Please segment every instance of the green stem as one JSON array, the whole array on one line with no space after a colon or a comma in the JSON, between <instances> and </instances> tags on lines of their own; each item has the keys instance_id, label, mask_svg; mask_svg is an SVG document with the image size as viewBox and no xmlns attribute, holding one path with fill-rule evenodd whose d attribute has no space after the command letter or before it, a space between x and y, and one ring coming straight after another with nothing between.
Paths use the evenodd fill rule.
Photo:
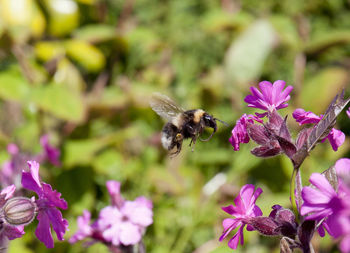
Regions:
<instances>
[{"instance_id":1,"label":"green stem","mask_svg":"<svg viewBox=\"0 0 350 253\"><path fill-rule=\"evenodd\" d=\"M296 168L294 168L291 178L290 185L290 199L293 211L296 215L298 212L298 210L295 199L295 193L296 177L298 169Z\"/></svg>"}]
</instances>

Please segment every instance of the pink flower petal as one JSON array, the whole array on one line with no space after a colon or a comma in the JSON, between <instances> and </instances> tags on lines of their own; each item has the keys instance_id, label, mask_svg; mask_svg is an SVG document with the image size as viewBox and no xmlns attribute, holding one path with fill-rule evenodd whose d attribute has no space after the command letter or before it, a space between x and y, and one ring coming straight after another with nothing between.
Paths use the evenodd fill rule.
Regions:
<instances>
[{"instance_id":1,"label":"pink flower petal","mask_svg":"<svg viewBox=\"0 0 350 253\"><path fill-rule=\"evenodd\" d=\"M120 233L119 238L120 242L124 245L133 245L137 243L141 240L141 232L138 226L135 225L129 222L122 222L120 226Z\"/></svg>"},{"instance_id":2,"label":"pink flower petal","mask_svg":"<svg viewBox=\"0 0 350 253\"><path fill-rule=\"evenodd\" d=\"M44 243L47 248L52 248L54 247L54 243L53 238L51 232L50 225L50 221L46 213L44 212L39 212L37 216L37 218L39 221L38 225L35 231L35 234L40 241Z\"/></svg>"}]
</instances>

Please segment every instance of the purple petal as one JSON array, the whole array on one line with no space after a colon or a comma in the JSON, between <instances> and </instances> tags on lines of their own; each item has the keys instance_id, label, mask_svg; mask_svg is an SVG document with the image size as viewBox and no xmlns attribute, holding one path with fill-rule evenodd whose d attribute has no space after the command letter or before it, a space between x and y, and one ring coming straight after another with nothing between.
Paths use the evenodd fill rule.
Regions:
<instances>
[{"instance_id":1,"label":"purple petal","mask_svg":"<svg viewBox=\"0 0 350 253\"><path fill-rule=\"evenodd\" d=\"M236 228L242 224L242 222L238 219L227 218L223 220L222 224L224 228L224 231L221 237L220 236L220 241L224 239L230 231L234 230Z\"/></svg>"},{"instance_id":2,"label":"purple petal","mask_svg":"<svg viewBox=\"0 0 350 253\"><path fill-rule=\"evenodd\" d=\"M293 115L293 117L299 124L300 125L306 124L317 123L321 120L321 117L318 116L311 112L307 112L303 109L299 108L295 110L292 115Z\"/></svg>"},{"instance_id":3,"label":"purple petal","mask_svg":"<svg viewBox=\"0 0 350 253\"><path fill-rule=\"evenodd\" d=\"M62 193L58 192L57 191L52 189L51 185L44 183L42 183L42 187L45 197L50 203L50 204L55 206L64 210L68 208L67 202L64 199L60 198L61 194Z\"/></svg>"},{"instance_id":4,"label":"purple petal","mask_svg":"<svg viewBox=\"0 0 350 253\"><path fill-rule=\"evenodd\" d=\"M240 238L241 237L243 238L243 230L240 228L233 237L229 240L228 245L231 249L236 249L238 245ZM242 243L243 239L241 239L241 245Z\"/></svg>"},{"instance_id":5,"label":"purple petal","mask_svg":"<svg viewBox=\"0 0 350 253\"><path fill-rule=\"evenodd\" d=\"M7 224L2 226L4 226L2 233L10 240L14 240L14 239L22 237L25 233L24 230L24 226L12 226Z\"/></svg>"},{"instance_id":6,"label":"purple petal","mask_svg":"<svg viewBox=\"0 0 350 253\"><path fill-rule=\"evenodd\" d=\"M265 81L263 81L259 83L259 87L263 96L264 101L268 103L268 104L272 104L273 103L272 99L273 85L271 82Z\"/></svg>"},{"instance_id":7,"label":"purple petal","mask_svg":"<svg viewBox=\"0 0 350 253\"><path fill-rule=\"evenodd\" d=\"M240 198L242 201L245 210L248 210L252 204L252 203L251 203L255 188L255 186L251 184L245 184L241 189L239 194ZM253 204L254 204L254 200L253 199Z\"/></svg>"},{"instance_id":8,"label":"purple petal","mask_svg":"<svg viewBox=\"0 0 350 253\"><path fill-rule=\"evenodd\" d=\"M141 240L141 232L138 226L135 225L129 222L122 222L120 226L120 233L119 238L120 242L124 245L133 245L137 243Z\"/></svg>"},{"instance_id":9,"label":"purple petal","mask_svg":"<svg viewBox=\"0 0 350 253\"><path fill-rule=\"evenodd\" d=\"M221 209L231 215L235 215L236 211L236 210L233 205L228 205L230 206L222 207L221 208ZM237 198L239 197L238 195Z\"/></svg>"},{"instance_id":10,"label":"purple petal","mask_svg":"<svg viewBox=\"0 0 350 253\"><path fill-rule=\"evenodd\" d=\"M134 201L126 201L124 205L121 210L122 213L129 218L131 222L137 225L139 225L143 227L146 227L153 223L153 214L152 210L142 204L139 203Z\"/></svg>"},{"instance_id":11,"label":"purple petal","mask_svg":"<svg viewBox=\"0 0 350 253\"><path fill-rule=\"evenodd\" d=\"M315 186L324 194L330 197L336 196L337 195L335 191L325 176L319 173L313 173L310 177L309 181Z\"/></svg>"},{"instance_id":12,"label":"purple petal","mask_svg":"<svg viewBox=\"0 0 350 253\"><path fill-rule=\"evenodd\" d=\"M282 102L284 102L283 100L281 101L280 97L281 97L283 89L285 85L285 81L281 80L278 80L273 83L273 87L271 93L271 103L277 105L278 105Z\"/></svg>"},{"instance_id":13,"label":"purple petal","mask_svg":"<svg viewBox=\"0 0 350 253\"><path fill-rule=\"evenodd\" d=\"M344 143L345 139L345 134L341 131L334 128L333 128L327 137L334 151L337 151L340 146Z\"/></svg>"},{"instance_id":14,"label":"purple petal","mask_svg":"<svg viewBox=\"0 0 350 253\"><path fill-rule=\"evenodd\" d=\"M58 209L54 208L50 208L46 210L46 213L54 230L56 233L58 240L64 240L63 236L68 228L68 221L64 219L63 218L61 213Z\"/></svg>"},{"instance_id":15,"label":"purple petal","mask_svg":"<svg viewBox=\"0 0 350 253\"><path fill-rule=\"evenodd\" d=\"M230 139L229 140L235 151L238 151L240 143L248 143L250 139L247 132L247 123L249 122L253 123L253 120L248 117L245 113L241 118L236 121L236 124L232 131L232 135Z\"/></svg>"},{"instance_id":16,"label":"purple petal","mask_svg":"<svg viewBox=\"0 0 350 253\"><path fill-rule=\"evenodd\" d=\"M332 197L327 194L325 194L322 192L316 189L307 186L302 188L302 198L304 199L305 203L310 204L318 205L322 203L323 204L329 203Z\"/></svg>"},{"instance_id":17,"label":"purple petal","mask_svg":"<svg viewBox=\"0 0 350 253\"><path fill-rule=\"evenodd\" d=\"M114 245L117 246L120 244L119 236L120 238L120 227L118 226L111 226L103 231L102 235L105 241L110 242Z\"/></svg>"},{"instance_id":18,"label":"purple petal","mask_svg":"<svg viewBox=\"0 0 350 253\"><path fill-rule=\"evenodd\" d=\"M347 235L342 238L344 239L342 239L340 244L340 248L343 253L349 253L350 251L350 234L347 234Z\"/></svg>"},{"instance_id":19,"label":"purple petal","mask_svg":"<svg viewBox=\"0 0 350 253\"><path fill-rule=\"evenodd\" d=\"M349 176L350 174L350 159L348 158L342 158L337 161L335 165L336 172L338 176Z\"/></svg>"},{"instance_id":20,"label":"purple petal","mask_svg":"<svg viewBox=\"0 0 350 253\"><path fill-rule=\"evenodd\" d=\"M2 199L3 197L5 201L6 200L12 197L16 189L15 185L12 184L12 185L6 187L0 192L0 196Z\"/></svg>"},{"instance_id":21,"label":"purple petal","mask_svg":"<svg viewBox=\"0 0 350 253\"><path fill-rule=\"evenodd\" d=\"M98 222L98 228L101 230L103 230L112 225L117 224L117 226L120 222L122 218L122 214L119 210L119 209L113 206L107 206L100 211Z\"/></svg>"},{"instance_id":22,"label":"purple petal","mask_svg":"<svg viewBox=\"0 0 350 253\"><path fill-rule=\"evenodd\" d=\"M346 112L348 117L350 118L350 106Z\"/></svg>"},{"instance_id":23,"label":"purple petal","mask_svg":"<svg viewBox=\"0 0 350 253\"><path fill-rule=\"evenodd\" d=\"M121 207L122 207L124 203L124 199L122 197L120 193L120 182L114 181L115 180L111 180L106 182L106 186L110 195L111 200L112 204L120 208Z\"/></svg>"},{"instance_id":24,"label":"purple petal","mask_svg":"<svg viewBox=\"0 0 350 253\"><path fill-rule=\"evenodd\" d=\"M45 212L39 212L37 216L37 218L39 221L38 225L36 229L35 234L40 241L44 243L47 248L52 248L54 247L54 243L53 238L51 232L50 226L50 222L49 218Z\"/></svg>"},{"instance_id":25,"label":"purple petal","mask_svg":"<svg viewBox=\"0 0 350 253\"><path fill-rule=\"evenodd\" d=\"M22 171L22 186L26 189L31 190L35 192L40 196L42 193L42 187L40 182L39 173L39 163L38 163L35 161L28 161L27 163L30 169L30 172L28 172Z\"/></svg>"},{"instance_id":26,"label":"purple petal","mask_svg":"<svg viewBox=\"0 0 350 253\"><path fill-rule=\"evenodd\" d=\"M90 224L91 215L89 211L85 210L84 210L82 216L79 216L77 220L78 228L77 232L69 239L69 243L73 243L72 244L76 242L84 239L92 234L93 230Z\"/></svg>"}]
</instances>

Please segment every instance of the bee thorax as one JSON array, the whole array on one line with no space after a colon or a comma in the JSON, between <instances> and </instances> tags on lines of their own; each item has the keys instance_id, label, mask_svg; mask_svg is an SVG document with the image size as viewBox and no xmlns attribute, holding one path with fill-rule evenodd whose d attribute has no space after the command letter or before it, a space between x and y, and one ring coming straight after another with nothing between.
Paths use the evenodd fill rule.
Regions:
<instances>
[{"instance_id":1,"label":"bee thorax","mask_svg":"<svg viewBox=\"0 0 350 253\"><path fill-rule=\"evenodd\" d=\"M195 123L199 123L201 119L201 118L205 112L201 109L197 109L194 113L193 116L193 120Z\"/></svg>"}]
</instances>

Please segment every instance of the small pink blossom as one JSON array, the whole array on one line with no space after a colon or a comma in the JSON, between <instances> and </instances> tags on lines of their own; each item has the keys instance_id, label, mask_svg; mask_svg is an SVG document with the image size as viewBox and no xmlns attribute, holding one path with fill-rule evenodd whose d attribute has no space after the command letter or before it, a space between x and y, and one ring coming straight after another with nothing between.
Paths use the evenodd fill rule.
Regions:
<instances>
[{"instance_id":1,"label":"small pink blossom","mask_svg":"<svg viewBox=\"0 0 350 253\"><path fill-rule=\"evenodd\" d=\"M244 100L248 105L248 107L252 107L260 109L269 112L287 107L288 105L286 102L290 99L290 95L289 95L293 88L292 86L288 86L284 90L285 83L286 82L282 80L278 80L273 83L266 81L259 82L259 86L260 90L254 87L250 88L252 95L248 95ZM262 114L259 114L259 117L263 117L268 114L266 113Z\"/></svg>"},{"instance_id":2,"label":"small pink blossom","mask_svg":"<svg viewBox=\"0 0 350 253\"><path fill-rule=\"evenodd\" d=\"M235 126L232 131L232 135L229 139L229 141L233 147L236 152L240 149L240 143L248 143L250 139L249 134L248 136L247 128L248 124L254 124L254 120L259 122L263 122L260 119L253 115L249 115L243 114L240 119L237 120Z\"/></svg>"},{"instance_id":3,"label":"small pink blossom","mask_svg":"<svg viewBox=\"0 0 350 253\"><path fill-rule=\"evenodd\" d=\"M35 233L38 239L44 243L47 248L53 248L54 246L53 238L51 232L51 226L56 233L58 240L64 240L63 236L68 228L68 224L67 220L63 219L61 212L57 208L63 209L67 209L68 206L66 201L60 198L62 194L52 189L51 185L45 183L40 181L39 172L39 164L35 161L28 161L28 165L31 171L29 172L22 171L22 186L26 189L36 192L39 198L35 202L38 208L38 213L37 218L39 222Z\"/></svg>"},{"instance_id":4,"label":"small pink blossom","mask_svg":"<svg viewBox=\"0 0 350 253\"><path fill-rule=\"evenodd\" d=\"M135 199L134 201L124 200L120 193L120 183L112 180L106 183L111 200L111 205L104 208L100 211L98 219L90 226L90 213L85 210L83 216L78 217L78 230L69 241L71 243L87 238L91 238L95 242L99 241L110 247L130 246L139 243L146 228L153 223L153 206L151 201L142 196Z\"/></svg>"},{"instance_id":5,"label":"small pink blossom","mask_svg":"<svg viewBox=\"0 0 350 253\"><path fill-rule=\"evenodd\" d=\"M219 240L222 241L234 229L238 228L238 230L234 236L229 240L228 245L231 249L236 249L240 240L242 246L244 242L243 234L243 230L246 225L249 224L249 219L254 217L261 216L262 212L258 206L254 204L262 192L262 189L260 188L255 189L254 185L248 184L242 187L238 196L234 199L235 206L231 205L226 207L222 207L222 211L223 210L236 218L230 218L224 219L223 223L224 231ZM250 225L246 228L249 230L254 230Z\"/></svg>"},{"instance_id":6,"label":"small pink blossom","mask_svg":"<svg viewBox=\"0 0 350 253\"><path fill-rule=\"evenodd\" d=\"M44 150L44 155L50 162L52 164L56 166L61 166L61 163L59 159L60 155L60 150L49 144L49 136L47 135L43 135L40 139L40 143Z\"/></svg>"},{"instance_id":7,"label":"small pink blossom","mask_svg":"<svg viewBox=\"0 0 350 253\"><path fill-rule=\"evenodd\" d=\"M308 124L317 124L322 118L322 114L321 116L317 116L317 115L311 112L307 112L303 109L299 108L293 112L293 116L299 124L299 125ZM344 143L345 139L345 134L341 131L334 128L332 128L332 129L325 139L323 140L324 142L327 138L328 139L334 151L337 151L340 146Z\"/></svg>"},{"instance_id":8,"label":"small pink blossom","mask_svg":"<svg viewBox=\"0 0 350 253\"><path fill-rule=\"evenodd\" d=\"M143 197L139 197L133 201L125 201L121 207L113 206L108 206L102 209L99 216L98 222L98 226L103 236L106 241L111 243L116 246L123 245L127 246L137 244L141 239L145 228L153 223L153 218L152 205L150 201Z\"/></svg>"}]
</instances>

